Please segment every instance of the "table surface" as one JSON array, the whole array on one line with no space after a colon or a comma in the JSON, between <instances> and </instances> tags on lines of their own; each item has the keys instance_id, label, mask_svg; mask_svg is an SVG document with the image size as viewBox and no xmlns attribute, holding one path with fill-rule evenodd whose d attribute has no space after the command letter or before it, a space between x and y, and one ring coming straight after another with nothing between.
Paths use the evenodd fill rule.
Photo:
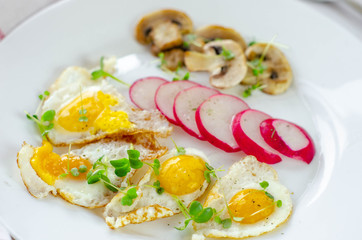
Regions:
<instances>
[{"instance_id":1,"label":"table surface","mask_svg":"<svg viewBox=\"0 0 362 240\"><path fill-rule=\"evenodd\" d=\"M312 8L331 19L337 24L338 24L345 28L362 41L362 0L348 0L344 1L330 1L326 2L322 1L303 1ZM44 8L52 4L62 0L0 0L0 44L2 39L12 32L11 31L28 18ZM2 226L0 221L0 239L6 240L10 239L7 234L5 229Z\"/></svg>"}]
</instances>

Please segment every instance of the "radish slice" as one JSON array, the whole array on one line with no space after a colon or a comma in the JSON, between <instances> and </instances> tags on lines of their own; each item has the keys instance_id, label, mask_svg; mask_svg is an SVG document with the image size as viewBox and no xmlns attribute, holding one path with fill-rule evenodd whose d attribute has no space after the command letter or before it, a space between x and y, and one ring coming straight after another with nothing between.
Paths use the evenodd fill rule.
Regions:
<instances>
[{"instance_id":1,"label":"radish slice","mask_svg":"<svg viewBox=\"0 0 362 240\"><path fill-rule=\"evenodd\" d=\"M261 162L272 164L280 162L281 158L276 151L267 144L263 138L260 132L260 124L265 120L271 118L270 116L262 112L255 110L249 109L235 115L233 122L233 134L236 141L240 147L246 154L253 155Z\"/></svg>"},{"instance_id":2,"label":"radish slice","mask_svg":"<svg viewBox=\"0 0 362 240\"><path fill-rule=\"evenodd\" d=\"M154 101L158 110L172 123L178 125L178 124L173 113L173 107L176 95L181 91L188 88L196 86L200 86L200 85L194 82L190 81L173 81L175 82L170 82L162 84L157 90L155 96Z\"/></svg>"},{"instance_id":3,"label":"radish slice","mask_svg":"<svg viewBox=\"0 0 362 240\"><path fill-rule=\"evenodd\" d=\"M133 83L129 90L129 95L132 102L138 107L145 110L149 110L156 109L156 105L154 101L155 93L159 86L169 81L159 77L147 77L138 80Z\"/></svg>"},{"instance_id":4,"label":"radish slice","mask_svg":"<svg viewBox=\"0 0 362 240\"><path fill-rule=\"evenodd\" d=\"M191 88L184 90L178 93L175 99L174 105L173 107L174 115L176 119L179 124L186 132L195 137L201 140L206 140L200 133L196 123L195 117L195 113L200 104L213 95L221 93L219 91L206 87L200 86L196 86Z\"/></svg>"},{"instance_id":5,"label":"radish slice","mask_svg":"<svg viewBox=\"0 0 362 240\"><path fill-rule=\"evenodd\" d=\"M232 120L234 115L249 108L249 107L244 101L237 97L230 95L222 94L218 94L210 97L199 106L196 112L196 120L197 126L202 136L213 145L227 152L236 152L241 150L239 146L235 140L233 136L232 127Z\"/></svg>"},{"instance_id":6,"label":"radish slice","mask_svg":"<svg viewBox=\"0 0 362 240\"><path fill-rule=\"evenodd\" d=\"M297 125L287 121L279 119L268 119L263 121L260 125L260 131L262 136L267 143L273 148L279 152L291 158L301 160L309 164L312 160L315 154L315 148L313 142L311 138L305 130Z\"/></svg>"}]
</instances>

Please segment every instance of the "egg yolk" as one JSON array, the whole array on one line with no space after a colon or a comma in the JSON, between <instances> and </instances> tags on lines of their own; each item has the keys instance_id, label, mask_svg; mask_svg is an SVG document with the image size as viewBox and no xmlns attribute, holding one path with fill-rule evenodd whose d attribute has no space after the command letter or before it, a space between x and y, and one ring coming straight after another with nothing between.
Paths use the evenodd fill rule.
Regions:
<instances>
[{"instance_id":1,"label":"egg yolk","mask_svg":"<svg viewBox=\"0 0 362 240\"><path fill-rule=\"evenodd\" d=\"M45 182L50 185L54 185L54 182L58 179L61 174L68 172L68 163L69 165L69 169L78 168L82 165L86 165L87 169L91 169L91 164L89 161L78 156L70 155L64 155L60 156L52 151L53 149L52 145L48 142L43 142L43 146L36 148L35 149L33 156L30 161L32 167L41 179ZM86 180L86 173L80 173L79 176L75 177L70 174L67 175L67 179L69 177L75 180Z\"/></svg>"},{"instance_id":2,"label":"egg yolk","mask_svg":"<svg viewBox=\"0 0 362 240\"><path fill-rule=\"evenodd\" d=\"M200 158L196 156L186 155L179 155L171 158L162 163L158 180L160 181L160 185L164 188L166 192L176 195L182 195L191 193L201 188L205 180L204 176L204 172L206 169L205 162Z\"/></svg>"},{"instance_id":3,"label":"egg yolk","mask_svg":"<svg viewBox=\"0 0 362 240\"><path fill-rule=\"evenodd\" d=\"M78 97L62 109L59 112L56 119L56 124L60 126L64 129L71 132L80 132L89 131L94 134L100 130L110 133L116 132L119 128L130 128L134 125L128 120L128 114L123 111L113 111L109 108L118 104L118 100L109 94L105 94L99 90L97 93L93 93L87 92ZM80 116L85 116L87 120L85 121L80 121Z\"/></svg>"},{"instance_id":4,"label":"egg yolk","mask_svg":"<svg viewBox=\"0 0 362 240\"><path fill-rule=\"evenodd\" d=\"M233 196L228 205L231 212L234 217L241 217L244 219L239 223L250 224L255 223L261 220L266 218L274 212L275 205L272 199L266 195L264 191L260 190L252 189L247 189L239 192Z\"/></svg>"}]
</instances>

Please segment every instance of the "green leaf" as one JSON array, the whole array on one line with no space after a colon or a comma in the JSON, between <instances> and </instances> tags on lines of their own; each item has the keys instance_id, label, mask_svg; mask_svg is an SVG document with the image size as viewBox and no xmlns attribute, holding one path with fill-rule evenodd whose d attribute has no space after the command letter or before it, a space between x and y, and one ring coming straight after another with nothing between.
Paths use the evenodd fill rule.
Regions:
<instances>
[{"instance_id":1,"label":"green leaf","mask_svg":"<svg viewBox=\"0 0 362 240\"><path fill-rule=\"evenodd\" d=\"M114 168L119 168L130 165L129 160L127 158L123 158L121 159L115 160L111 160L110 163Z\"/></svg>"},{"instance_id":2,"label":"green leaf","mask_svg":"<svg viewBox=\"0 0 362 240\"><path fill-rule=\"evenodd\" d=\"M44 95L47 96L51 95L50 94L49 91L44 91Z\"/></svg>"},{"instance_id":3,"label":"green leaf","mask_svg":"<svg viewBox=\"0 0 362 240\"><path fill-rule=\"evenodd\" d=\"M118 189L111 183L109 178L105 175L104 174L100 175L100 176L103 181L103 184L110 190L113 192L118 192Z\"/></svg>"},{"instance_id":4,"label":"green leaf","mask_svg":"<svg viewBox=\"0 0 362 240\"><path fill-rule=\"evenodd\" d=\"M187 228L185 227L187 227L189 223L192 219L187 219L186 221L185 219L184 226L182 227L175 227L175 229L182 231L183 230Z\"/></svg>"},{"instance_id":5,"label":"green leaf","mask_svg":"<svg viewBox=\"0 0 362 240\"><path fill-rule=\"evenodd\" d=\"M262 181L264 182L260 182L259 185L265 190L269 185L270 184L266 181Z\"/></svg>"},{"instance_id":6,"label":"green leaf","mask_svg":"<svg viewBox=\"0 0 362 240\"><path fill-rule=\"evenodd\" d=\"M198 223L203 223L207 222L212 218L213 214L213 212L212 208L208 207L204 209L203 210L198 216L197 216L193 218L194 221Z\"/></svg>"},{"instance_id":7,"label":"green leaf","mask_svg":"<svg viewBox=\"0 0 362 240\"><path fill-rule=\"evenodd\" d=\"M128 195L124 195L126 196L122 197L121 202L122 205L127 206L131 206L133 202L133 201Z\"/></svg>"},{"instance_id":8,"label":"green leaf","mask_svg":"<svg viewBox=\"0 0 362 240\"><path fill-rule=\"evenodd\" d=\"M190 76L190 73L188 72L184 75L183 80L188 80Z\"/></svg>"},{"instance_id":9,"label":"green leaf","mask_svg":"<svg viewBox=\"0 0 362 240\"><path fill-rule=\"evenodd\" d=\"M89 184L93 184L99 181L100 181L101 177L105 172L105 170L97 170L95 171L90 171L87 175L87 183Z\"/></svg>"},{"instance_id":10,"label":"green leaf","mask_svg":"<svg viewBox=\"0 0 362 240\"><path fill-rule=\"evenodd\" d=\"M102 71L104 67L104 58L103 55L100 59L100 67Z\"/></svg>"},{"instance_id":11,"label":"green leaf","mask_svg":"<svg viewBox=\"0 0 362 240\"><path fill-rule=\"evenodd\" d=\"M115 170L115 174L119 177L123 177L127 175L131 170L132 169L128 166L123 167L117 168Z\"/></svg>"},{"instance_id":12,"label":"green leaf","mask_svg":"<svg viewBox=\"0 0 362 240\"><path fill-rule=\"evenodd\" d=\"M88 122L88 118L87 117L83 115L84 116L80 116L78 120L80 122Z\"/></svg>"},{"instance_id":13,"label":"green leaf","mask_svg":"<svg viewBox=\"0 0 362 240\"><path fill-rule=\"evenodd\" d=\"M157 159L155 159L153 165L153 167L152 167L154 171L156 176L160 175L159 174L159 170L161 165L159 160Z\"/></svg>"},{"instance_id":14,"label":"green leaf","mask_svg":"<svg viewBox=\"0 0 362 240\"><path fill-rule=\"evenodd\" d=\"M205 165L207 169L211 171L215 169L214 168L206 162L205 161Z\"/></svg>"},{"instance_id":15,"label":"green leaf","mask_svg":"<svg viewBox=\"0 0 362 240\"><path fill-rule=\"evenodd\" d=\"M79 172L82 173L86 172L87 170L87 166L83 165L80 165L79 168Z\"/></svg>"},{"instance_id":16,"label":"green leaf","mask_svg":"<svg viewBox=\"0 0 362 240\"><path fill-rule=\"evenodd\" d=\"M276 204L278 208L282 207L282 201L280 200L279 199L276 203Z\"/></svg>"},{"instance_id":17,"label":"green leaf","mask_svg":"<svg viewBox=\"0 0 362 240\"><path fill-rule=\"evenodd\" d=\"M202 204L201 203L197 201L193 201L190 206L189 211L189 212L191 216L196 216L200 214L201 214L201 213L203 210Z\"/></svg>"},{"instance_id":18,"label":"green leaf","mask_svg":"<svg viewBox=\"0 0 362 240\"><path fill-rule=\"evenodd\" d=\"M79 172L77 168L75 168L75 167L71 169L70 172L72 175L73 176L77 177L78 175L79 177Z\"/></svg>"},{"instance_id":19,"label":"green leaf","mask_svg":"<svg viewBox=\"0 0 362 240\"><path fill-rule=\"evenodd\" d=\"M265 191L265 193L270 199L274 200L274 196L269 193Z\"/></svg>"},{"instance_id":20,"label":"green leaf","mask_svg":"<svg viewBox=\"0 0 362 240\"><path fill-rule=\"evenodd\" d=\"M137 190L134 186L134 188L130 188L127 192L127 195L132 199L133 199L137 198L138 194L137 196Z\"/></svg>"},{"instance_id":21,"label":"green leaf","mask_svg":"<svg viewBox=\"0 0 362 240\"><path fill-rule=\"evenodd\" d=\"M228 50L223 47L222 46L222 50L221 54L224 58L224 59L228 61L233 59L234 58L235 58L234 52L233 54L230 50Z\"/></svg>"},{"instance_id":22,"label":"green leaf","mask_svg":"<svg viewBox=\"0 0 362 240\"><path fill-rule=\"evenodd\" d=\"M98 158L96 162L94 162L93 167L94 170L98 165L100 165L104 156L103 154L99 159Z\"/></svg>"},{"instance_id":23,"label":"green leaf","mask_svg":"<svg viewBox=\"0 0 362 240\"><path fill-rule=\"evenodd\" d=\"M177 147L177 155L185 155L186 151L184 148L185 147Z\"/></svg>"},{"instance_id":24,"label":"green leaf","mask_svg":"<svg viewBox=\"0 0 362 240\"><path fill-rule=\"evenodd\" d=\"M142 167L143 166L143 162L139 160L140 154L141 153L137 150L135 150L129 149L131 150L127 150L127 153L129 157L130 165L133 169L138 169Z\"/></svg>"},{"instance_id":25,"label":"green leaf","mask_svg":"<svg viewBox=\"0 0 362 240\"><path fill-rule=\"evenodd\" d=\"M204 171L204 176L207 182L210 183L211 182L210 175L211 171L207 170Z\"/></svg>"},{"instance_id":26,"label":"green leaf","mask_svg":"<svg viewBox=\"0 0 362 240\"><path fill-rule=\"evenodd\" d=\"M158 179L157 181L153 183L153 186L158 187L156 188L160 187L160 182Z\"/></svg>"},{"instance_id":27,"label":"green leaf","mask_svg":"<svg viewBox=\"0 0 362 240\"><path fill-rule=\"evenodd\" d=\"M241 217L232 217L234 221L239 222L240 222L245 218Z\"/></svg>"},{"instance_id":28,"label":"green leaf","mask_svg":"<svg viewBox=\"0 0 362 240\"><path fill-rule=\"evenodd\" d=\"M44 113L41 118L42 121L52 121L54 119L55 115L55 110L49 110L45 112Z\"/></svg>"},{"instance_id":29,"label":"green leaf","mask_svg":"<svg viewBox=\"0 0 362 240\"><path fill-rule=\"evenodd\" d=\"M61 178L65 178L67 175L68 177L68 173L64 173L58 176Z\"/></svg>"},{"instance_id":30,"label":"green leaf","mask_svg":"<svg viewBox=\"0 0 362 240\"><path fill-rule=\"evenodd\" d=\"M164 191L164 188L160 187L158 188L156 188L156 190L157 194L161 195Z\"/></svg>"},{"instance_id":31,"label":"green leaf","mask_svg":"<svg viewBox=\"0 0 362 240\"><path fill-rule=\"evenodd\" d=\"M105 72L101 69L99 70L94 71L91 73L92 77L91 79L94 80L96 80L100 78L105 76Z\"/></svg>"},{"instance_id":32,"label":"green leaf","mask_svg":"<svg viewBox=\"0 0 362 240\"><path fill-rule=\"evenodd\" d=\"M222 221L220 217L219 216L215 216L214 219L215 222L219 224L222 224Z\"/></svg>"},{"instance_id":33,"label":"green leaf","mask_svg":"<svg viewBox=\"0 0 362 240\"><path fill-rule=\"evenodd\" d=\"M256 44L256 41L251 41L248 45L248 46L252 46L252 45Z\"/></svg>"},{"instance_id":34,"label":"green leaf","mask_svg":"<svg viewBox=\"0 0 362 240\"><path fill-rule=\"evenodd\" d=\"M231 218L228 218L223 220L222 219L221 223L225 229L230 228L232 224L232 222Z\"/></svg>"},{"instance_id":35,"label":"green leaf","mask_svg":"<svg viewBox=\"0 0 362 240\"><path fill-rule=\"evenodd\" d=\"M80 115L83 115L87 113L87 110L85 109L80 109L79 112Z\"/></svg>"},{"instance_id":36,"label":"green leaf","mask_svg":"<svg viewBox=\"0 0 362 240\"><path fill-rule=\"evenodd\" d=\"M43 100L44 96L41 94L38 96L40 100Z\"/></svg>"}]
</instances>

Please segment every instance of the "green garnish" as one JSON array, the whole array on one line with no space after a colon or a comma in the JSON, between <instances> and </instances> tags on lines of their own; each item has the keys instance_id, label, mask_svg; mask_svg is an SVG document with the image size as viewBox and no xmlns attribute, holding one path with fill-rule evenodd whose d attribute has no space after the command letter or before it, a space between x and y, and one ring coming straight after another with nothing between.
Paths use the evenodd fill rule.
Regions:
<instances>
[{"instance_id":1,"label":"green garnish","mask_svg":"<svg viewBox=\"0 0 362 240\"><path fill-rule=\"evenodd\" d=\"M142 163L144 163L152 168L156 176L160 175L159 174L159 170L161 166L160 161L158 159L154 159L154 160L153 164L145 162Z\"/></svg>"},{"instance_id":2,"label":"green garnish","mask_svg":"<svg viewBox=\"0 0 362 240\"><path fill-rule=\"evenodd\" d=\"M222 224L223 228L225 228L226 229L231 227L232 223L232 222L231 218L227 218L222 220L220 217L221 216L215 216L214 219L215 222L219 224Z\"/></svg>"},{"instance_id":3,"label":"green garnish","mask_svg":"<svg viewBox=\"0 0 362 240\"><path fill-rule=\"evenodd\" d=\"M84 109L83 100L82 93L82 89L80 85L80 95L81 105L81 109L79 110L79 114L81 115L78 120L80 122L87 122L88 120L88 118L84 115L88 112L86 111L88 110Z\"/></svg>"},{"instance_id":4,"label":"green garnish","mask_svg":"<svg viewBox=\"0 0 362 240\"><path fill-rule=\"evenodd\" d=\"M188 225L190 221L193 221L197 223L204 223L209 221L212 217L214 213L213 209L209 207L205 208L204 209L201 203L197 201L193 201L191 204L189 209L184 205L182 201L175 196L173 196L181 211L185 217L184 226L180 227L174 227L178 230L184 230Z\"/></svg>"},{"instance_id":5,"label":"green garnish","mask_svg":"<svg viewBox=\"0 0 362 240\"><path fill-rule=\"evenodd\" d=\"M189 48L191 44L196 45L194 46L202 47L201 45L196 42L197 36L194 34L187 34L186 36L185 34L185 39L183 43L183 47L187 49Z\"/></svg>"},{"instance_id":6,"label":"green garnish","mask_svg":"<svg viewBox=\"0 0 362 240\"><path fill-rule=\"evenodd\" d=\"M136 187L135 187L128 189L126 193L123 193L126 195L122 197L121 201L122 205L127 206L131 206L133 203L133 199L137 198L138 194L137 196L137 191Z\"/></svg>"},{"instance_id":7,"label":"green garnish","mask_svg":"<svg viewBox=\"0 0 362 240\"><path fill-rule=\"evenodd\" d=\"M205 165L207 169L207 170L204 171L204 176L207 182L210 183L211 181L211 177L209 176L215 177L213 178L218 178L216 174L216 172L220 171L224 171L224 170L220 168L216 169L215 169L207 163L205 161Z\"/></svg>"},{"instance_id":8,"label":"green garnish","mask_svg":"<svg viewBox=\"0 0 362 240\"><path fill-rule=\"evenodd\" d=\"M228 61L233 59L234 57L235 59L235 54L230 51L231 50L228 50L223 47L222 46L222 50L221 54L224 58L224 59Z\"/></svg>"},{"instance_id":9,"label":"green garnish","mask_svg":"<svg viewBox=\"0 0 362 240\"><path fill-rule=\"evenodd\" d=\"M41 135L45 140L47 135L52 128L53 130L54 125L52 122L54 119L55 115L55 111L53 110L49 110L45 112L44 112L40 119L39 118L37 115L31 115L27 112L25 110L26 116L29 120L30 120L34 121L37 125L40 131Z\"/></svg>"},{"instance_id":10,"label":"green garnish","mask_svg":"<svg viewBox=\"0 0 362 240\"><path fill-rule=\"evenodd\" d=\"M154 185L144 185L146 186L155 188L155 189L157 193L157 194L161 195L164 191L164 188L160 186L160 182L158 179L157 181L152 184Z\"/></svg>"},{"instance_id":11,"label":"green garnish","mask_svg":"<svg viewBox=\"0 0 362 240\"><path fill-rule=\"evenodd\" d=\"M78 170L79 170L80 173L85 173L88 169L87 170L87 166L84 165L80 165Z\"/></svg>"},{"instance_id":12,"label":"green garnish","mask_svg":"<svg viewBox=\"0 0 362 240\"><path fill-rule=\"evenodd\" d=\"M159 67L162 69L167 63L165 59L165 54L162 52L161 51L158 55L159 59L160 59L160 63Z\"/></svg>"},{"instance_id":13,"label":"green garnish","mask_svg":"<svg viewBox=\"0 0 362 240\"><path fill-rule=\"evenodd\" d=\"M252 41L247 45L250 46L251 46L257 43L256 41Z\"/></svg>"},{"instance_id":14,"label":"green garnish","mask_svg":"<svg viewBox=\"0 0 362 240\"><path fill-rule=\"evenodd\" d=\"M280 200L275 201L273 200L275 199L273 195L266 191L266 189L269 185L270 184L266 181L262 181L264 182L260 182L259 184L263 189L263 191L266 195L267 196L271 199L272 199L278 208L280 208L282 205L282 201Z\"/></svg>"},{"instance_id":15,"label":"green garnish","mask_svg":"<svg viewBox=\"0 0 362 240\"><path fill-rule=\"evenodd\" d=\"M253 91L262 89L266 86L260 84L260 82L258 82L255 84L250 86L246 89L245 89L243 93L243 97L246 98L250 96L251 96Z\"/></svg>"},{"instance_id":16,"label":"green garnish","mask_svg":"<svg viewBox=\"0 0 362 240\"><path fill-rule=\"evenodd\" d=\"M104 62L103 64L104 57L101 57L100 62L100 69L98 70L96 70L91 73L92 77L91 79L94 80L96 80L102 77L105 78L105 77L109 77L119 82L120 83L129 87L131 85L117 78L111 74L105 71L104 70Z\"/></svg>"},{"instance_id":17,"label":"green garnish","mask_svg":"<svg viewBox=\"0 0 362 240\"><path fill-rule=\"evenodd\" d=\"M74 169L73 167L70 171L70 173L73 174L71 175L76 177L79 176L80 173L79 173L78 169L74 167Z\"/></svg>"},{"instance_id":18,"label":"green garnish","mask_svg":"<svg viewBox=\"0 0 362 240\"><path fill-rule=\"evenodd\" d=\"M50 93L48 92L50 91L44 91L44 93L39 95L40 96L38 96L40 100L43 100L47 95L48 97Z\"/></svg>"},{"instance_id":19,"label":"green garnish","mask_svg":"<svg viewBox=\"0 0 362 240\"><path fill-rule=\"evenodd\" d=\"M185 151L184 147L178 147L174 140L171 138L172 142L173 142L175 147L177 151L176 156L183 155L187 154L186 153L186 149Z\"/></svg>"}]
</instances>

